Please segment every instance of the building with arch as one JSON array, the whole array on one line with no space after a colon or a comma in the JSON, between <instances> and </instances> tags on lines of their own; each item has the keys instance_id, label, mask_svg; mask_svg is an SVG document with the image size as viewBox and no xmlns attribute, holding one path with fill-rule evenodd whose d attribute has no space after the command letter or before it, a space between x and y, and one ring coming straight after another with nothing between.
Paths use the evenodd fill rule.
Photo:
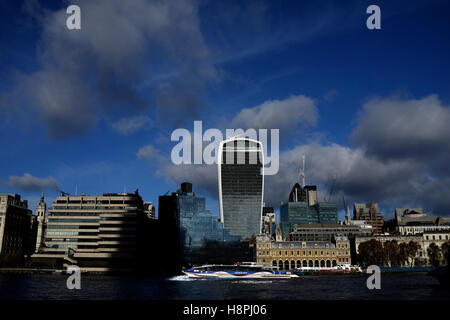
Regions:
<instances>
[{"instance_id":1,"label":"building with arch","mask_svg":"<svg viewBox=\"0 0 450 320\"><path fill-rule=\"evenodd\" d=\"M350 244L348 238L337 236L331 241L274 241L265 236L258 236L256 239L256 263L268 266L277 266L281 269L286 270L290 270L302 267L330 267L340 265L346 265L351 264Z\"/></svg>"}]
</instances>

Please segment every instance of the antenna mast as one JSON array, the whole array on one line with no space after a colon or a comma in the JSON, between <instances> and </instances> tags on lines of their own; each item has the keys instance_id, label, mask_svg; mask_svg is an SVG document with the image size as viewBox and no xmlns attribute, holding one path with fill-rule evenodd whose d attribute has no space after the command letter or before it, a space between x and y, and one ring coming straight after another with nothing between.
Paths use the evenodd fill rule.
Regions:
<instances>
[{"instance_id":1,"label":"antenna mast","mask_svg":"<svg viewBox=\"0 0 450 320\"><path fill-rule=\"evenodd\" d=\"M300 175L301 180L302 188L304 188L306 184L305 183L305 161L306 157L304 154L302 157L302 167Z\"/></svg>"}]
</instances>

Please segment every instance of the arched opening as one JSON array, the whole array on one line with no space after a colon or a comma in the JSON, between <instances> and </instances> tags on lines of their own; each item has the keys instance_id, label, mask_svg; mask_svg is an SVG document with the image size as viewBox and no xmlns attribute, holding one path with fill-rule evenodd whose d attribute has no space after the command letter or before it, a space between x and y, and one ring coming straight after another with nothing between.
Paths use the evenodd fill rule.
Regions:
<instances>
[{"instance_id":1,"label":"arched opening","mask_svg":"<svg viewBox=\"0 0 450 320\"><path fill-rule=\"evenodd\" d=\"M293 260L291 260L291 269L295 269L295 261Z\"/></svg>"},{"instance_id":2,"label":"arched opening","mask_svg":"<svg viewBox=\"0 0 450 320\"><path fill-rule=\"evenodd\" d=\"M332 263L333 267L336 266L337 266L336 260L333 260Z\"/></svg>"},{"instance_id":3,"label":"arched opening","mask_svg":"<svg viewBox=\"0 0 450 320\"><path fill-rule=\"evenodd\" d=\"M330 260L327 260L326 262L326 266L329 267L331 267L331 263Z\"/></svg>"},{"instance_id":4,"label":"arched opening","mask_svg":"<svg viewBox=\"0 0 450 320\"><path fill-rule=\"evenodd\" d=\"M277 262L275 260L272 262L272 266L277 266Z\"/></svg>"},{"instance_id":5,"label":"arched opening","mask_svg":"<svg viewBox=\"0 0 450 320\"><path fill-rule=\"evenodd\" d=\"M282 270L283 268L283 262L280 260L278 263L279 269Z\"/></svg>"},{"instance_id":6,"label":"arched opening","mask_svg":"<svg viewBox=\"0 0 450 320\"><path fill-rule=\"evenodd\" d=\"M284 266L286 270L289 270L289 262L290 261L286 260Z\"/></svg>"},{"instance_id":7,"label":"arched opening","mask_svg":"<svg viewBox=\"0 0 450 320\"><path fill-rule=\"evenodd\" d=\"M311 260L309 260L309 267L313 267L313 261Z\"/></svg>"},{"instance_id":8,"label":"arched opening","mask_svg":"<svg viewBox=\"0 0 450 320\"><path fill-rule=\"evenodd\" d=\"M307 267L307 261L305 260L303 260L303 267Z\"/></svg>"},{"instance_id":9,"label":"arched opening","mask_svg":"<svg viewBox=\"0 0 450 320\"><path fill-rule=\"evenodd\" d=\"M326 261L322 260L321 259L320 264L321 267L325 267L325 262Z\"/></svg>"},{"instance_id":10,"label":"arched opening","mask_svg":"<svg viewBox=\"0 0 450 320\"><path fill-rule=\"evenodd\" d=\"M301 265L301 261L299 260L297 260L297 268L299 268L303 265Z\"/></svg>"},{"instance_id":11,"label":"arched opening","mask_svg":"<svg viewBox=\"0 0 450 320\"><path fill-rule=\"evenodd\" d=\"M319 267L319 261L317 260L315 260L314 265L315 267Z\"/></svg>"}]
</instances>

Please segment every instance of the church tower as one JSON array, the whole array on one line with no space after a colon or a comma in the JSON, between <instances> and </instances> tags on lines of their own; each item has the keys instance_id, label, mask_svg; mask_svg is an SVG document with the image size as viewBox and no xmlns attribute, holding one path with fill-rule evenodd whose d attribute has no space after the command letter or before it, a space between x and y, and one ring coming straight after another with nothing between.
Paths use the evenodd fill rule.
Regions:
<instances>
[{"instance_id":1,"label":"church tower","mask_svg":"<svg viewBox=\"0 0 450 320\"><path fill-rule=\"evenodd\" d=\"M40 201L37 206L36 209L37 218L38 226L36 244L35 252L38 252L40 247L43 246L44 242L45 232L47 220L46 222L46 208L47 210L46 204L44 200L44 194L42 193Z\"/></svg>"}]
</instances>

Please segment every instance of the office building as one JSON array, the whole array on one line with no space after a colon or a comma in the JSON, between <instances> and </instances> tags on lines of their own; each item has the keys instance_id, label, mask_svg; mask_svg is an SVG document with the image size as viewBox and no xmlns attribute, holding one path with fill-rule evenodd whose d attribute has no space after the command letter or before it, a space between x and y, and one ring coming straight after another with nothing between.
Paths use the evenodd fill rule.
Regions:
<instances>
[{"instance_id":1,"label":"office building","mask_svg":"<svg viewBox=\"0 0 450 320\"><path fill-rule=\"evenodd\" d=\"M373 234L379 234L383 232L384 219L379 210L378 204L373 202L363 204L355 203L354 208L353 216L354 214L353 220L365 220L368 224L372 225L373 230Z\"/></svg>"},{"instance_id":2,"label":"office building","mask_svg":"<svg viewBox=\"0 0 450 320\"><path fill-rule=\"evenodd\" d=\"M56 265L75 263L81 267L92 268L102 268L106 271L111 267L128 268L134 268L139 249L138 240L140 236L145 237L148 230L142 229L149 224L147 223L149 219L145 213L143 200L136 189L136 193L106 193L101 196L80 195L72 196L64 193L56 198L52 207L48 210L46 230L44 240L44 245L40 247L39 253L33 255L34 263L44 262Z\"/></svg>"},{"instance_id":3,"label":"office building","mask_svg":"<svg viewBox=\"0 0 450 320\"><path fill-rule=\"evenodd\" d=\"M33 245L34 239L32 239L33 227L33 218L31 210L28 209L28 204L27 200L21 200L21 196L17 194L0 194L0 266L21 266L24 262L25 255L30 254L30 249L35 250L29 247Z\"/></svg>"},{"instance_id":4,"label":"office building","mask_svg":"<svg viewBox=\"0 0 450 320\"><path fill-rule=\"evenodd\" d=\"M287 237L295 226L301 224L338 224L338 219L337 208L336 204L328 202L306 201L289 201L289 202L281 204L280 209L281 228L283 233L283 237Z\"/></svg>"},{"instance_id":5,"label":"office building","mask_svg":"<svg viewBox=\"0 0 450 320\"><path fill-rule=\"evenodd\" d=\"M352 225L330 224L298 224L289 235L289 241L330 241L336 236L344 236L348 238L352 238L356 236L368 236L372 235L371 229L362 228L358 226Z\"/></svg>"},{"instance_id":6,"label":"office building","mask_svg":"<svg viewBox=\"0 0 450 320\"><path fill-rule=\"evenodd\" d=\"M220 143L218 159L218 179L220 216L225 228L229 229L231 234L240 236L243 240L261 232L262 214L264 187L264 164L262 144L258 141L246 138L231 138Z\"/></svg>"},{"instance_id":7,"label":"office building","mask_svg":"<svg viewBox=\"0 0 450 320\"><path fill-rule=\"evenodd\" d=\"M330 241L274 241L266 235L256 237L256 263L268 266L277 266L281 269L287 270L302 267L329 267L339 265L347 265L351 263L350 244L347 238L342 236L336 236Z\"/></svg>"},{"instance_id":8,"label":"office building","mask_svg":"<svg viewBox=\"0 0 450 320\"><path fill-rule=\"evenodd\" d=\"M180 189L170 195L159 196L158 218L168 238L170 250L172 252L178 252L181 260L173 262L182 264L189 263L196 259L192 255L195 250L201 249L207 246L208 241L223 243L239 241L240 237L230 235L229 230L223 228L223 224L219 221L218 216L213 215L210 209L206 209L206 201L204 197L199 197L193 192L191 183L183 183Z\"/></svg>"}]
</instances>

